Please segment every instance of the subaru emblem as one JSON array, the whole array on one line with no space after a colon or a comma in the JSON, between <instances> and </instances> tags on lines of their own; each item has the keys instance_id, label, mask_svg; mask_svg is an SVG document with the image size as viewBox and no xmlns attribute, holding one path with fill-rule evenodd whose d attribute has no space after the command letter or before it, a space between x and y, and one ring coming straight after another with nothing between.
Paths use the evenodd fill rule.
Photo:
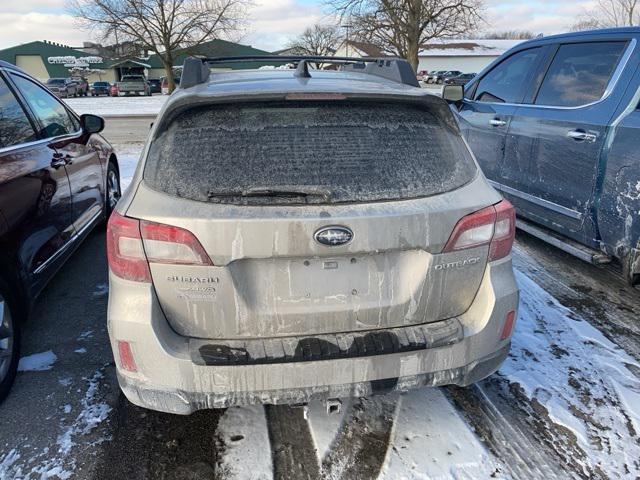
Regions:
<instances>
[{"instance_id":1,"label":"subaru emblem","mask_svg":"<svg viewBox=\"0 0 640 480\"><path fill-rule=\"evenodd\" d=\"M343 226L329 226L318 229L314 235L315 240L319 243L326 246L339 246L348 244L353 239L354 235L352 231L348 228Z\"/></svg>"}]
</instances>

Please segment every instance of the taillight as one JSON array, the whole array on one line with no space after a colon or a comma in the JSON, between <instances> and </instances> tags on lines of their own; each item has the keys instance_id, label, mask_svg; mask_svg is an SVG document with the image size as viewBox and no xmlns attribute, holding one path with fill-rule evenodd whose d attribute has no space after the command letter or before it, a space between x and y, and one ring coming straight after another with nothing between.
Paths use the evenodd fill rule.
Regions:
<instances>
[{"instance_id":1,"label":"taillight","mask_svg":"<svg viewBox=\"0 0 640 480\"><path fill-rule=\"evenodd\" d=\"M495 205L496 215L496 219L493 238L491 243L489 255L489 261L497 260L506 257L511 251L515 239L516 219L515 207L509 202L505 200Z\"/></svg>"},{"instance_id":2,"label":"taillight","mask_svg":"<svg viewBox=\"0 0 640 480\"><path fill-rule=\"evenodd\" d=\"M151 282L149 263L189 265L212 265L211 261L201 245L192 233L182 228L124 217L115 212L110 217L107 230L107 245L109 266L112 272L119 277L132 281L143 282Z\"/></svg>"},{"instance_id":3,"label":"taillight","mask_svg":"<svg viewBox=\"0 0 640 480\"><path fill-rule=\"evenodd\" d=\"M183 265L212 265L212 262L199 242L192 233L182 228L142 220L140 224L141 233L147 258L150 263L178 264Z\"/></svg>"},{"instance_id":4,"label":"taillight","mask_svg":"<svg viewBox=\"0 0 640 480\"><path fill-rule=\"evenodd\" d=\"M515 235L515 209L508 201L504 200L494 206L488 207L468 215L459 220L443 250L444 253L462 250L490 244L488 261L495 261L508 255L512 247Z\"/></svg>"},{"instance_id":5,"label":"taillight","mask_svg":"<svg viewBox=\"0 0 640 480\"><path fill-rule=\"evenodd\" d=\"M107 229L107 249L109 268L116 276L128 280L140 282L151 282L151 275L145 254L140 231L139 220L123 216L114 211L109 218Z\"/></svg>"}]
</instances>

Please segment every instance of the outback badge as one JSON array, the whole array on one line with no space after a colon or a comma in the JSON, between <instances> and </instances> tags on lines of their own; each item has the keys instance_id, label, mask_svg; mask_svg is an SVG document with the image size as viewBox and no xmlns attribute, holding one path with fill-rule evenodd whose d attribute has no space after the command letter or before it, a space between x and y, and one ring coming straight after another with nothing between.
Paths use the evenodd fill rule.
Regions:
<instances>
[{"instance_id":1,"label":"outback badge","mask_svg":"<svg viewBox=\"0 0 640 480\"><path fill-rule=\"evenodd\" d=\"M348 228L343 226L327 226L316 231L313 238L319 243L326 246L339 246L348 244L353 239L354 235L352 231Z\"/></svg>"}]
</instances>

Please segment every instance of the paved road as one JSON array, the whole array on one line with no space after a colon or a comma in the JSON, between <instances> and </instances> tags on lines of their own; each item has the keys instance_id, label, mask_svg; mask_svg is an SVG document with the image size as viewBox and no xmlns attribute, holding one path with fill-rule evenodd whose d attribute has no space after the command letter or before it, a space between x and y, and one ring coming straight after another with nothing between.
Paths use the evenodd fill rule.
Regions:
<instances>
[{"instance_id":1,"label":"paved road","mask_svg":"<svg viewBox=\"0 0 640 480\"><path fill-rule=\"evenodd\" d=\"M155 115L145 115L111 116L105 115L105 128L103 135L110 143L115 144L141 143L146 141L150 128L155 119Z\"/></svg>"}]
</instances>

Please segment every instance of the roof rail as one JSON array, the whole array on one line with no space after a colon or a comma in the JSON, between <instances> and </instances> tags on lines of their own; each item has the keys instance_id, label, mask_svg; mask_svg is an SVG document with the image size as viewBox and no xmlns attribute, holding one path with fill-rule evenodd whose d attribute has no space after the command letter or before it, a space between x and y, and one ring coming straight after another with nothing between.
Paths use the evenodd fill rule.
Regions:
<instances>
[{"instance_id":1,"label":"roof rail","mask_svg":"<svg viewBox=\"0 0 640 480\"><path fill-rule=\"evenodd\" d=\"M297 68L293 75L300 78L312 78L308 67L308 63L325 63L340 64L342 69L382 77L389 80L415 87L420 86L412 67L406 60L398 58L363 58L320 56L286 56L272 55L270 56L242 56L207 58L193 57L187 57L184 62L180 84L180 88L187 88L207 82L210 74L210 65L224 63L259 62L298 63Z\"/></svg>"}]
</instances>

